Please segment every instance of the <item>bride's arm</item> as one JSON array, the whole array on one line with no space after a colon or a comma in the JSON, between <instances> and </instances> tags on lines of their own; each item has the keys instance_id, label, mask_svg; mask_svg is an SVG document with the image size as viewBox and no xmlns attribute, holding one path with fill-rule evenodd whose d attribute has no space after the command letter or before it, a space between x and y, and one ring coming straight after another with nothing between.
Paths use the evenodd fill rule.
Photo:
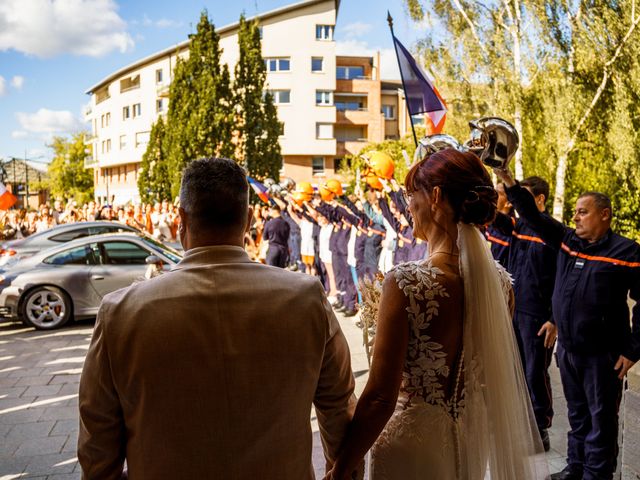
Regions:
<instances>
[{"instance_id":1,"label":"bride's arm","mask_svg":"<svg viewBox=\"0 0 640 480\"><path fill-rule=\"evenodd\" d=\"M384 281L378 316L373 359L367 383L357 405L355 413L344 440L337 460L329 478L336 479L351 478L351 473L356 470L366 453L376 440L394 411L400 387L408 343L407 300L391 274Z\"/></svg>"}]
</instances>

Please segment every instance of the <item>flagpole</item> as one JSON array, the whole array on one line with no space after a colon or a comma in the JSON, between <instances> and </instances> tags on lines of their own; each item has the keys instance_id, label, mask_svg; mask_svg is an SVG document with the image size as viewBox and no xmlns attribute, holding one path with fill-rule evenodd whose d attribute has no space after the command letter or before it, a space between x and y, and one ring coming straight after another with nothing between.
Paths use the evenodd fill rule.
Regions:
<instances>
[{"instance_id":1,"label":"flagpole","mask_svg":"<svg viewBox=\"0 0 640 480\"><path fill-rule=\"evenodd\" d=\"M405 101L408 115L410 119L411 128L416 148L418 146L418 142L414 126L413 121L409 107L409 101L406 87L404 79L402 73L402 68L400 65L400 61L394 32L393 27L393 19L388 11L387 19L390 29L391 33L399 69L404 92L405 96Z\"/></svg>"}]
</instances>

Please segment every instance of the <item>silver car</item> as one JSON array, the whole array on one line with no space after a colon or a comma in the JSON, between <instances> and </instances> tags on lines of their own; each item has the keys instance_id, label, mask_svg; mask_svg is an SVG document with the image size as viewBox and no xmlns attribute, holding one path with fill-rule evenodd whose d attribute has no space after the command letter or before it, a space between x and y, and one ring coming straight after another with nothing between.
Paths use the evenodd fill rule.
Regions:
<instances>
[{"instance_id":1,"label":"silver car","mask_svg":"<svg viewBox=\"0 0 640 480\"><path fill-rule=\"evenodd\" d=\"M22 239L3 241L0 246L0 270L6 270L22 258L28 257L43 250L65 243L78 238L94 235L121 232L131 232L140 233L138 229L121 223L109 221L92 221L58 225L44 231L36 233Z\"/></svg>"},{"instance_id":2,"label":"silver car","mask_svg":"<svg viewBox=\"0 0 640 480\"><path fill-rule=\"evenodd\" d=\"M166 271L181 260L180 253L143 234L118 233L84 237L35 254L18 262L0 275L0 317L21 319L26 325L45 330L55 329L63 325L73 317L80 318L95 316L103 296L143 278L147 269L147 259L152 255L162 260Z\"/></svg>"}]
</instances>

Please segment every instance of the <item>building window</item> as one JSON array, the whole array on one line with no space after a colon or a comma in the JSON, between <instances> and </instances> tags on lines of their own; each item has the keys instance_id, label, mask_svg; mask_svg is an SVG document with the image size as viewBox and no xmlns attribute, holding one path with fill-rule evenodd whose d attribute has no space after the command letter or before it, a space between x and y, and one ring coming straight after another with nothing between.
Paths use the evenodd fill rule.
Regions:
<instances>
[{"instance_id":1,"label":"building window","mask_svg":"<svg viewBox=\"0 0 640 480\"><path fill-rule=\"evenodd\" d=\"M125 148L126 148L127 144L127 139L126 135L121 135L120 138L120 148L121 150Z\"/></svg>"},{"instance_id":2,"label":"building window","mask_svg":"<svg viewBox=\"0 0 640 480\"><path fill-rule=\"evenodd\" d=\"M344 80L351 80L360 78L364 78L364 66L338 66L336 70L337 75L337 79Z\"/></svg>"},{"instance_id":3,"label":"building window","mask_svg":"<svg viewBox=\"0 0 640 480\"><path fill-rule=\"evenodd\" d=\"M347 111L352 110L359 111L364 110L363 102L353 101L336 101L335 105L338 112L339 111Z\"/></svg>"},{"instance_id":4,"label":"building window","mask_svg":"<svg viewBox=\"0 0 640 480\"><path fill-rule=\"evenodd\" d=\"M157 113L161 113L165 111L164 101L165 100L161 98L156 100L156 111Z\"/></svg>"},{"instance_id":5,"label":"building window","mask_svg":"<svg viewBox=\"0 0 640 480\"><path fill-rule=\"evenodd\" d=\"M312 157L312 171L313 175L316 175L323 174L325 169L324 162L324 157L319 156L316 156Z\"/></svg>"},{"instance_id":6,"label":"building window","mask_svg":"<svg viewBox=\"0 0 640 480\"><path fill-rule=\"evenodd\" d=\"M259 37L262 41L263 37L263 27L261 26L258 27L259 35Z\"/></svg>"},{"instance_id":7,"label":"building window","mask_svg":"<svg viewBox=\"0 0 640 480\"><path fill-rule=\"evenodd\" d=\"M412 122L414 126L417 125L423 125L424 123L424 116L422 115L415 115L417 116L412 116Z\"/></svg>"},{"instance_id":8,"label":"building window","mask_svg":"<svg viewBox=\"0 0 640 480\"><path fill-rule=\"evenodd\" d=\"M161 69L157 69L155 73L156 83L157 84L162 84L163 82L163 70Z\"/></svg>"},{"instance_id":9,"label":"building window","mask_svg":"<svg viewBox=\"0 0 640 480\"><path fill-rule=\"evenodd\" d=\"M107 128L110 124L110 120L111 116L109 111L105 116L105 121Z\"/></svg>"},{"instance_id":10,"label":"building window","mask_svg":"<svg viewBox=\"0 0 640 480\"><path fill-rule=\"evenodd\" d=\"M346 159L342 158L334 158L334 171L337 172L343 168L345 167L349 167L350 165L350 161Z\"/></svg>"},{"instance_id":11,"label":"building window","mask_svg":"<svg viewBox=\"0 0 640 480\"><path fill-rule=\"evenodd\" d=\"M108 90L108 86L106 86L95 92L95 100L96 104L98 104L105 100L109 99L110 95Z\"/></svg>"},{"instance_id":12,"label":"building window","mask_svg":"<svg viewBox=\"0 0 640 480\"><path fill-rule=\"evenodd\" d=\"M395 106L391 105L383 105L382 108L382 112L386 120L391 120L395 119Z\"/></svg>"},{"instance_id":13,"label":"building window","mask_svg":"<svg viewBox=\"0 0 640 480\"><path fill-rule=\"evenodd\" d=\"M131 114L129 106L124 106L122 112L123 120L129 119Z\"/></svg>"},{"instance_id":14,"label":"building window","mask_svg":"<svg viewBox=\"0 0 640 480\"><path fill-rule=\"evenodd\" d=\"M333 105L333 92L331 91L323 91L317 90L316 93L316 105L329 106Z\"/></svg>"},{"instance_id":15,"label":"building window","mask_svg":"<svg viewBox=\"0 0 640 480\"><path fill-rule=\"evenodd\" d=\"M106 142L106 150L108 154L111 150L111 139L107 139Z\"/></svg>"},{"instance_id":16,"label":"building window","mask_svg":"<svg viewBox=\"0 0 640 480\"><path fill-rule=\"evenodd\" d=\"M274 102L274 104L278 105L285 104L289 104L290 102L290 90L273 90L268 92L273 96Z\"/></svg>"},{"instance_id":17,"label":"building window","mask_svg":"<svg viewBox=\"0 0 640 480\"><path fill-rule=\"evenodd\" d=\"M334 26L332 25L316 25L316 40L333 40Z\"/></svg>"},{"instance_id":18,"label":"building window","mask_svg":"<svg viewBox=\"0 0 640 480\"><path fill-rule=\"evenodd\" d=\"M104 128L105 126L105 115L103 115L105 114L101 115L101 128Z\"/></svg>"},{"instance_id":19,"label":"building window","mask_svg":"<svg viewBox=\"0 0 640 480\"><path fill-rule=\"evenodd\" d=\"M134 118L140 116L141 114L141 104L139 103L133 105L133 116Z\"/></svg>"},{"instance_id":20,"label":"building window","mask_svg":"<svg viewBox=\"0 0 640 480\"><path fill-rule=\"evenodd\" d=\"M284 137L285 135L285 123L283 122L279 122L279 135L280 137Z\"/></svg>"},{"instance_id":21,"label":"building window","mask_svg":"<svg viewBox=\"0 0 640 480\"><path fill-rule=\"evenodd\" d=\"M329 123L316 123L316 139L333 139L333 124Z\"/></svg>"},{"instance_id":22,"label":"building window","mask_svg":"<svg viewBox=\"0 0 640 480\"><path fill-rule=\"evenodd\" d=\"M286 58L265 58L265 65L268 72L275 72L290 71L290 58L288 57Z\"/></svg>"},{"instance_id":23,"label":"building window","mask_svg":"<svg viewBox=\"0 0 640 480\"><path fill-rule=\"evenodd\" d=\"M311 71L314 72L322 72L323 70L323 58L321 57L312 57L311 62Z\"/></svg>"},{"instance_id":24,"label":"building window","mask_svg":"<svg viewBox=\"0 0 640 480\"><path fill-rule=\"evenodd\" d=\"M147 145L149 141L149 138L150 132L146 131L148 132L140 132L136 133L135 140L135 144L136 148L143 147Z\"/></svg>"}]
</instances>

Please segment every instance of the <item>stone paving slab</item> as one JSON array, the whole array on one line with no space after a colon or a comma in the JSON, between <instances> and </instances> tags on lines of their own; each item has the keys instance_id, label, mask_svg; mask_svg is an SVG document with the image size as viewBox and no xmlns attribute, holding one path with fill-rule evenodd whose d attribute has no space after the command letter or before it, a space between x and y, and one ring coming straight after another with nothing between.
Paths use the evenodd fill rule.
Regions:
<instances>
[{"instance_id":1,"label":"stone paving slab","mask_svg":"<svg viewBox=\"0 0 640 480\"><path fill-rule=\"evenodd\" d=\"M80 479L80 469L76 457L78 422L77 394L82 363L88 347L93 326L92 321L76 322L56 332L39 332L16 323L0 322L0 480L19 478L58 480ZM547 455L550 472L560 471L565 466L567 421L566 410L557 368L554 363L550 369L556 416L550 434L552 449ZM368 376L368 364L362 344L362 336L353 318L338 317L351 349L353 369L356 377L356 395L361 393ZM322 478L325 466L317 424L313 411L311 416L314 440L313 461L317 477Z\"/></svg>"}]
</instances>

